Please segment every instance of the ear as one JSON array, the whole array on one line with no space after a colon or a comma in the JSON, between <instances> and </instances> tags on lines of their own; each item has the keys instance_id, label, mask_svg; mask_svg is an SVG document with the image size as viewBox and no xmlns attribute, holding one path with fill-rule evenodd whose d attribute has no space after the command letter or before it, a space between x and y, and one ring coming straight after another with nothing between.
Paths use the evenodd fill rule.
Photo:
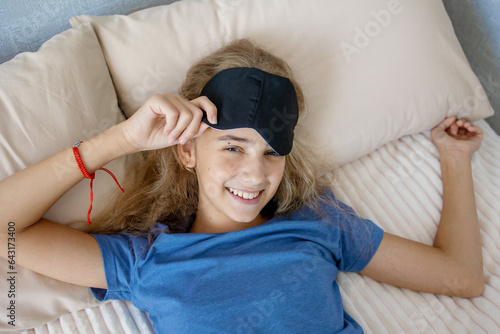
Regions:
<instances>
[{"instance_id":1,"label":"ear","mask_svg":"<svg viewBox=\"0 0 500 334\"><path fill-rule=\"evenodd\" d=\"M178 147L178 151L179 157L184 166L189 168L193 168L196 166L196 162L195 147L193 140L188 140L185 144L181 145L181 144L177 145Z\"/></svg>"}]
</instances>

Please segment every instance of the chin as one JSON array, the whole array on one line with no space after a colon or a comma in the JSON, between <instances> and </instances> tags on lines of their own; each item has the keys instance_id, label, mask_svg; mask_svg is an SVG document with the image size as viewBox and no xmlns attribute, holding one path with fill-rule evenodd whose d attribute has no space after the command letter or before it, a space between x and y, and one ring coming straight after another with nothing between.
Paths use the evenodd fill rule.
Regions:
<instances>
[{"instance_id":1,"label":"chin","mask_svg":"<svg viewBox=\"0 0 500 334\"><path fill-rule=\"evenodd\" d=\"M253 222L254 221L259 218L259 213L251 215L243 215L241 214L230 216L235 222L244 224L248 224Z\"/></svg>"},{"instance_id":2,"label":"chin","mask_svg":"<svg viewBox=\"0 0 500 334\"><path fill-rule=\"evenodd\" d=\"M263 218L261 215L263 208L259 206L259 207L255 208L252 210L245 210L241 208L236 208L234 207L229 210L226 211L226 215L234 221L238 223L247 224L262 220Z\"/></svg>"}]
</instances>

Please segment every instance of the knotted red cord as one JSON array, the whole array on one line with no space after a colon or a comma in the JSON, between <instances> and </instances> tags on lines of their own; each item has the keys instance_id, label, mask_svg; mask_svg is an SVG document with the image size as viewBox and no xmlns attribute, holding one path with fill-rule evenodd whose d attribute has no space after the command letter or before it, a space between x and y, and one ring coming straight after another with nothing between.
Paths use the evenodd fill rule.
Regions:
<instances>
[{"instance_id":1,"label":"knotted red cord","mask_svg":"<svg viewBox=\"0 0 500 334\"><path fill-rule=\"evenodd\" d=\"M85 178L90 179L90 204L87 216L87 224L91 224L90 215L92 210L93 196L93 181L95 178L95 173L89 174L85 167L83 163L79 152L78 147L83 141L79 141L75 143L72 149L78 166ZM97 170L102 170L106 172L113 177L114 180L120 189L123 194L124 190L120 185L116 178L111 171L105 168L100 168Z\"/></svg>"}]
</instances>

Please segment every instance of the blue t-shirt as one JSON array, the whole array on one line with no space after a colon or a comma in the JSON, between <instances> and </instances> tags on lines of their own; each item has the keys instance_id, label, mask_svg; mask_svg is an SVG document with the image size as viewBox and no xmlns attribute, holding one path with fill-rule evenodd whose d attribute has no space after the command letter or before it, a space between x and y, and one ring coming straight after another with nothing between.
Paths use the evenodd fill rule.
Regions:
<instances>
[{"instance_id":1,"label":"blue t-shirt","mask_svg":"<svg viewBox=\"0 0 500 334\"><path fill-rule=\"evenodd\" d=\"M340 210L334 206L326 208L330 215L327 223L308 208L283 217L275 217L259 226L233 232L208 234L188 233L169 234L165 232L157 234L150 246L147 239L126 234L110 235L94 235L99 244L103 259L108 290L92 288L95 297L100 301L114 299L131 301L138 309L148 312L156 333L225 333L238 334L261 333L362 333L362 329L343 309L340 292L335 280L338 270L360 272L370 260L381 242L383 231L372 222L352 215L349 207L339 202L341 206ZM156 224L160 229L167 226Z\"/></svg>"}]
</instances>

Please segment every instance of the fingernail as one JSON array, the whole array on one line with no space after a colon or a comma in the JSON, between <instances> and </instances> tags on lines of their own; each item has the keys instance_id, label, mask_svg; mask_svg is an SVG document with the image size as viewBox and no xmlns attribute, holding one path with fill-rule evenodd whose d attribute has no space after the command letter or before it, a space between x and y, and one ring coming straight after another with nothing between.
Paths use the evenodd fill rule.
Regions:
<instances>
[{"instance_id":1,"label":"fingernail","mask_svg":"<svg viewBox=\"0 0 500 334\"><path fill-rule=\"evenodd\" d=\"M186 138L182 138L179 140L180 144L184 144L188 141L187 140Z\"/></svg>"},{"instance_id":2,"label":"fingernail","mask_svg":"<svg viewBox=\"0 0 500 334\"><path fill-rule=\"evenodd\" d=\"M217 117L216 116L212 116L211 119L211 123L213 124L217 124Z\"/></svg>"},{"instance_id":3,"label":"fingernail","mask_svg":"<svg viewBox=\"0 0 500 334\"><path fill-rule=\"evenodd\" d=\"M177 138L174 137L170 138L168 142L171 144L172 144L177 140L175 139Z\"/></svg>"}]
</instances>

